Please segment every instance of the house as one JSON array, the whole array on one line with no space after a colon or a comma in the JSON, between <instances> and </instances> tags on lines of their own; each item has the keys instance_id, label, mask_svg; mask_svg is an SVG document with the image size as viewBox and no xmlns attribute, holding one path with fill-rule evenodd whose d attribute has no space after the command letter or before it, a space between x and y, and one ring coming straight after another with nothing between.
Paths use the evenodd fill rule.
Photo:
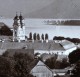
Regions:
<instances>
[{"instance_id":1,"label":"house","mask_svg":"<svg viewBox=\"0 0 80 77\"><path fill-rule=\"evenodd\" d=\"M53 77L53 75L51 69L47 66L41 61L38 61L37 65L32 69L30 73L34 76L37 77Z\"/></svg>"},{"instance_id":2,"label":"house","mask_svg":"<svg viewBox=\"0 0 80 77\"><path fill-rule=\"evenodd\" d=\"M58 75L61 76L63 76L67 73L68 69L51 69L45 64L41 61L39 60L37 64L34 66L30 72L30 74L31 74L36 77L54 77Z\"/></svg>"}]
</instances>

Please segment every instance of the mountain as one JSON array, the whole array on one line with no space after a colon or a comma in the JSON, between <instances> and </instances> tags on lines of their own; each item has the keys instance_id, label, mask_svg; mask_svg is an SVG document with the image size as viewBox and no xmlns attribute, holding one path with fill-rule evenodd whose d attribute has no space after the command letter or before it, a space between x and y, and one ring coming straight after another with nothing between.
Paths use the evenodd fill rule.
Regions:
<instances>
[{"instance_id":1,"label":"mountain","mask_svg":"<svg viewBox=\"0 0 80 77\"><path fill-rule=\"evenodd\" d=\"M0 0L0 16L9 17L11 17L15 16L16 12L20 13L21 11L23 15L26 16L30 13L32 13L32 12L40 9L47 6L48 5L54 1L55 0Z\"/></svg>"},{"instance_id":2,"label":"mountain","mask_svg":"<svg viewBox=\"0 0 80 77\"><path fill-rule=\"evenodd\" d=\"M29 14L31 18L32 17L36 17L37 19L37 17L42 18L52 18L57 19L57 18L61 19L59 18L64 19L79 19L80 17L80 4L79 6L80 1L78 0L54 0L51 4L47 6L42 8L42 9L37 10ZM27 15L26 14L26 16L27 16Z\"/></svg>"},{"instance_id":3,"label":"mountain","mask_svg":"<svg viewBox=\"0 0 80 77\"><path fill-rule=\"evenodd\" d=\"M57 18L61 19L59 18L64 19L79 19L80 17L80 0L0 0L0 16L9 17L14 17L17 10L17 12L20 12L20 10L26 19L26 17L29 18L52 18L59 19Z\"/></svg>"}]
</instances>

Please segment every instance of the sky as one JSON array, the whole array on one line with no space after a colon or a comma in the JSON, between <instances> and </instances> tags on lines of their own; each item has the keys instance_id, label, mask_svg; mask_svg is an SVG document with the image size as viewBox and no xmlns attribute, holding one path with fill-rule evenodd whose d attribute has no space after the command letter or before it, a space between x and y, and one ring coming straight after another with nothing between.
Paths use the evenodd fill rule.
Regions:
<instances>
[{"instance_id":1,"label":"sky","mask_svg":"<svg viewBox=\"0 0 80 77\"><path fill-rule=\"evenodd\" d=\"M6 17L9 18L13 18L15 15L17 11L19 15L20 12L22 12L23 16L26 18L50 18L59 19L57 18L62 19L80 19L80 0L0 0L0 16Z\"/></svg>"}]
</instances>

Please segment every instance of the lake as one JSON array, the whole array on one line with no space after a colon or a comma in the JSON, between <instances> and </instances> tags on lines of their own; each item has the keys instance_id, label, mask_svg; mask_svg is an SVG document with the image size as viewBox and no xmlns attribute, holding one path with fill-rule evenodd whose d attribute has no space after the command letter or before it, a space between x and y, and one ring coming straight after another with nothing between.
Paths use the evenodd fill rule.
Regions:
<instances>
[{"instance_id":1,"label":"lake","mask_svg":"<svg viewBox=\"0 0 80 77\"><path fill-rule=\"evenodd\" d=\"M64 26L60 25L56 26L58 25L47 25L45 22L45 21L50 20L55 20L53 19L25 19L26 33L27 37L28 36L30 32L35 33L35 32L40 34L44 33L42 34L48 33L49 37L49 39L53 39L54 36L61 36L75 38L80 38L80 26L75 26L77 25L73 26L71 26L69 25L65 26L63 25ZM0 22L5 22L3 23L7 24L11 29L13 24L13 19L0 19ZM56 21L57 21L57 20L56 19Z\"/></svg>"}]
</instances>

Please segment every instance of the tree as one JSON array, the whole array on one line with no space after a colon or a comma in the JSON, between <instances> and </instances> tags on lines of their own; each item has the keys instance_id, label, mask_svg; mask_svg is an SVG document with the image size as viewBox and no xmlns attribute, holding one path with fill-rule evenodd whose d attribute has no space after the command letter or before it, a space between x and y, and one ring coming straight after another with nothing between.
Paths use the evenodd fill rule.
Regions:
<instances>
[{"instance_id":1,"label":"tree","mask_svg":"<svg viewBox=\"0 0 80 77\"><path fill-rule=\"evenodd\" d=\"M32 40L32 33L30 31L29 36L29 40Z\"/></svg>"},{"instance_id":2,"label":"tree","mask_svg":"<svg viewBox=\"0 0 80 77\"><path fill-rule=\"evenodd\" d=\"M56 36L52 39L55 40L64 40L65 38L61 36Z\"/></svg>"},{"instance_id":3,"label":"tree","mask_svg":"<svg viewBox=\"0 0 80 77\"><path fill-rule=\"evenodd\" d=\"M45 61L45 63L49 68L54 69L55 68L56 58L57 60L57 55L55 55L55 56L50 58Z\"/></svg>"},{"instance_id":4,"label":"tree","mask_svg":"<svg viewBox=\"0 0 80 77\"><path fill-rule=\"evenodd\" d=\"M63 58L62 61L58 60L57 59L58 55L54 55L56 56L50 58L45 61L45 63L49 68L54 69L61 69L65 68L70 65L69 62L68 63L66 58Z\"/></svg>"},{"instance_id":5,"label":"tree","mask_svg":"<svg viewBox=\"0 0 80 77\"><path fill-rule=\"evenodd\" d=\"M44 40L44 34L41 35L42 40Z\"/></svg>"},{"instance_id":6,"label":"tree","mask_svg":"<svg viewBox=\"0 0 80 77\"><path fill-rule=\"evenodd\" d=\"M45 36L45 40L48 40L48 34L46 32Z\"/></svg>"},{"instance_id":7,"label":"tree","mask_svg":"<svg viewBox=\"0 0 80 77\"><path fill-rule=\"evenodd\" d=\"M40 36L41 35L37 34L37 40L40 40Z\"/></svg>"},{"instance_id":8,"label":"tree","mask_svg":"<svg viewBox=\"0 0 80 77\"><path fill-rule=\"evenodd\" d=\"M18 53L14 54L14 60L16 61L15 64L14 68L16 73L16 77L27 77L25 76L29 75L30 69L30 65L33 60L28 54L21 53Z\"/></svg>"},{"instance_id":9,"label":"tree","mask_svg":"<svg viewBox=\"0 0 80 77\"><path fill-rule=\"evenodd\" d=\"M2 56L0 56L0 77L11 77L12 73L12 65L10 59L6 57L6 58Z\"/></svg>"},{"instance_id":10,"label":"tree","mask_svg":"<svg viewBox=\"0 0 80 77\"><path fill-rule=\"evenodd\" d=\"M72 71L70 72L72 73L71 77L80 77L80 59L76 64L76 65Z\"/></svg>"},{"instance_id":11,"label":"tree","mask_svg":"<svg viewBox=\"0 0 80 77\"><path fill-rule=\"evenodd\" d=\"M2 56L7 57L8 57L9 52L7 51L3 53Z\"/></svg>"},{"instance_id":12,"label":"tree","mask_svg":"<svg viewBox=\"0 0 80 77\"><path fill-rule=\"evenodd\" d=\"M21 53L17 52L12 56L10 57L8 56L9 52L5 52L3 56L2 54L0 57L0 77L33 77L33 75L29 74L30 70L31 70L32 62L34 62L34 58L32 58L29 54L25 53L23 53L19 52Z\"/></svg>"},{"instance_id":13,"label":"tree","mask_svg":"<svg viewBox=\"0 0 80 77\"><path fill-rule=\"evenodd\" d=\"M67 62L67 58L63 58L60 66L61 69L65 68L70 65L70 64L71 63Z\"/></svg>"},{"instance_id":14,"label":"tree","mask_svg":"<svg viewBox=\"0 0 80 77\"><path fill-rule=\"evenodd\" d=\"M79 59L80 61L80 49L78 49L74 50L74 51L70 53L68 57L69 57L69 61L71 64L76 63Z\"/></svg>"},{"instance_id":15,"label":"tree","mask_svg":"<svg viewBox=\"0 0 80 77\"><path fill-rule=\"evenodd\" d=\"M7 36L12 36L13 34L13 33L10 29L6 24L2 23L3 26L1 26L0 31L0 35Z\"/></svg>"},{"instance_id":16,"label":"tree","mask_svg":"<svg viewBox=\"0 0 80 77\"><path fill-rule=\"evenodd\" d=\"M33 34L33 39L36 40L36 33Z\"/></svg>"},{"instance_id":17,"label":"tree","mask_svg":"<svg viewBox=\"0 0 80 77\"><path fill-rule=\"evenodd\" d=\"M55 66L54 68L57 69L61 69L61 61L57 60L56 59Z\"/></svg>"}]
</instances>

